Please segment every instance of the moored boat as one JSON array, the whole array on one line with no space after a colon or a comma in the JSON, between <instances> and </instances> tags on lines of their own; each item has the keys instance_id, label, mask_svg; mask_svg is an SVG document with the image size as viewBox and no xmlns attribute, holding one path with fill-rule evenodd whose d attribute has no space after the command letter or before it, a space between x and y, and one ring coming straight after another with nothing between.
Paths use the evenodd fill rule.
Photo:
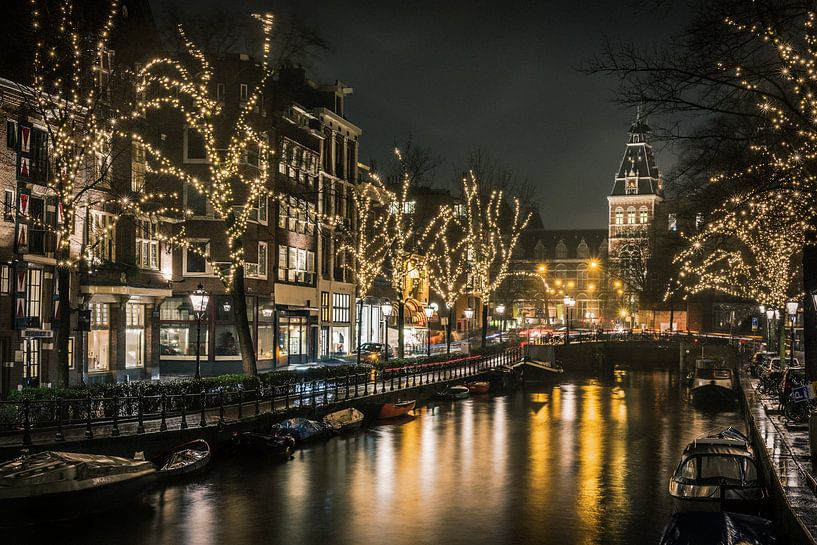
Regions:
<instances>
[{"instance_id":1,"label":"moored boat","mask_svg":"<svg viewBox=\"0 0 817 545\"><path fill-rule=\"evenodd\" d=\"M436 392L435 395L438 399L451 400L456 400L468 398L470 394L469 388L465 386L459 385L454 386L450 386L443 390Z\"/></svg>"},{"instance_id":2,"label":"moored boat","mask_svg":"<svg viewBox=\"0 0 817 545\"><path fill-rule=\"evenodd\" d=\"M490 382L486 381L474 381L463 384L469 391L471 395L480 395L489 393L490 387Z\"/></svg>"},{"instance_id":3,"label":"moored boat","mask_svg":"<svg viewBox=\"0 0 817 545\"><path fill-rule=\"evenodd\" d=\"M295 440L291 435L267 434L252 432L245 432L234 436L236 442L239 448L243 451L255 454L260 454L274 459L277 458L286 460L290 457L295 444Z\"/></svg>"},{"instance_id":4,"label":"moored boat","mask_svg":"<svg viewBox=\"0 0 817 545\"><path fill-rule=\"evenodd\" d=\"M545 361L533 359L527 359L512 366L521 372L522 380L526 382L537 382L558 379L564 371L563 367L554 362Z\"/></svg>"},{"instance_id":5,"label":"moored boat","mask_svg":"<svg viewBox=\"0 0 817 545\"><path fill-rule=\"evenodd\" d=\"M110 456L48 451L30 455L26 454L0 464L0 519L4 524L37 523L49 520L69 519L114 508L125 501L133 499L149 488L155 481L157 471L155 465L143 459L132 459Z\"/></svg>"},{"instance_id":6,"label":"moored boat","mask_svg":"<svg viewBox=\"0 0 817 545\"><path fill-rule=\"evenodd\" d=\"M204 439L198 439L180 446L167 453L158 463L159 471L158 476L163 479L173 478L193 473L202 469L209 463L211 456L211 451L210 446Z\"/></svg>"},{"instance_id":7,"label":"moored boat","mask_svg":"<svg viewBox=\"0 0 817 545\"><path fill-rule=\"evenodd\" d=\"M730 427L714 435L697 439L686 446L680 462L669 483L669 491L674 501L675 510L679 512L702 511L727 511L751 514L758 514L768 496L759 476L753 452L747 438L738 431Z\"/></svg>"},{"instance_id":8,"label":"moored boat","mask_svg":"<svg viewBox=\"0 0 817 545\"><path fill-rule=\"evenodd\" d=\"M330 413L323 417L323 422L329 430L338 433L355 429L360 427L364 419L363 413L355 408L347 408Z\"/></svg>"},{"instance_id":9,"label":"moored boat","mask_svg":"<svg viewBox=\"0 0 817 545\"><path fill-rule=\"evenodd\" d=\"M328 438L328 432L326 424L322 422L311 420L304 418L294 418L282 421L279 425L279 434L290 434L297 442L301 443Z\"/></svg>"},{"instance_id":10,"label":"moored boat","mask_svg":"<svg viewBox=\"0 0 817 545\"><path fill-rule=\"evenodd\" d=\"M379 418L384 419L394 418L406 415L416 406L416 400L409 400L411 401L406 401L391 403L385 403L379 413Z\"/></svg>"},{"instance_id":11,"label":"moored boat","mask_svg":"<svg viewBox=\"0 0 817 545\"><path fill-rule=\"evenodd\" d=\"M725 401L734 402L738 399L735 376L733 370L724 366L719 360L709 359L698 359L696 363L690 391L694 401L699 402L720 402Z\"/></svg>"}]
</instances>

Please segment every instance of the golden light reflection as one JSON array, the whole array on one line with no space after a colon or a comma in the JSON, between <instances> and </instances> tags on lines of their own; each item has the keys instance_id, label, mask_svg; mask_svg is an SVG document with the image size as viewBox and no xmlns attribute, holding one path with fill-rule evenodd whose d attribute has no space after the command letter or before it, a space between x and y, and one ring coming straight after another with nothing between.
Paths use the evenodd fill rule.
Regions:
<instances>
[{"instance_id":1,"label":"golden light reflection","mask_svg":"<svg viewBox=\"0 0 817 545\"><path fill-rule=\"evenodd\" d=\"M602 484L601 480L603 463L604 435L599 426L601 420L600 407L600 396L602 388L594 383L582 387L582 416L579 434L579 443L578 447L579 463L577 500L578 514L585 522L585 527L589 533L587 543L595 543L598 539L599 525L601 521L600 502L603 498Z\"/></svg>"}]
</instances>

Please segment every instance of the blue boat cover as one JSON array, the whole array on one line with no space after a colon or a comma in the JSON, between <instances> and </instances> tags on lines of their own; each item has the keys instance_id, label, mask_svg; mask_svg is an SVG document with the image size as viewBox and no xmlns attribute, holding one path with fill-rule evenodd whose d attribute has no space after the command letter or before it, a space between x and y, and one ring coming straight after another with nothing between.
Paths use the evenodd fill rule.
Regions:
<instances>
[{"instance_id":1,"label":"blue boat cover","mask_svg":"<svg viewBox=\"0 0 817 545\"><path fill-rule=\"evenodd\" d=\"M326 432L326 426L321 422L315 421L303 418L295 418L282 421L280 424L280 430L293 436L297 440L302 441Z\"/></svg>"},{"instance_id":2,"label":"blue boat cover","mask_svg":"<svg viewBox=\"0 0 817 545\"><path fill-rule=\"evenodd\" d=\"M777 543L773 526L771 521L763 518L727 512L687 512L689 513L675 513L665 528L659 545L773 545Z\"/></svg>"}]
</instances>

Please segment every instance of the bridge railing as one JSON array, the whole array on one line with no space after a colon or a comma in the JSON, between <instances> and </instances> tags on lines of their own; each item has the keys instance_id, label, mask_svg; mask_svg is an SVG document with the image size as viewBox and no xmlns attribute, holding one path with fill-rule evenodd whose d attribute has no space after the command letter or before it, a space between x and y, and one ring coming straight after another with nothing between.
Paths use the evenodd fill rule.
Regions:
<instances>
[{"instance_id":1,"label":"bridge railing","mask_svg":"<svg viewBox=\"0 0 817 545\"><path fill-rule=\"evenodd\" d=\"M399 366L365 370L317 380L294 380L268 387L172 394L73 398L39 400L27 399L0 402L0 444L30 444L34 441L63 441L68 436L90 439L101 432L112 436L147 433L148 428L163 431L198 426L221 425L266 413L283 413L295 408L329 408L333 405L355 399L473 376L493 368L514 363L522 358L522 347L515 346L493 355L459 357L442 362L419 362Z\"/></svg>"}]
</instances>

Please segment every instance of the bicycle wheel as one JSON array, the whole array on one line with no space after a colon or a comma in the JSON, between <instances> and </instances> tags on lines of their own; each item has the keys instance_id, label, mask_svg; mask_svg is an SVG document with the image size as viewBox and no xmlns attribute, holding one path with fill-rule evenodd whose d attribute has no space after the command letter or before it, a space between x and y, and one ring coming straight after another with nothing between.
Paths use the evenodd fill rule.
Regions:
<instances>
[{"instance_id":1,"label":"bicycle wheel","mask_svg":"<svg viewBox=\"0 0 817 545\"><path fill-rule=\"evenodd\" d=\"M783 408L783 414L785 418L791 422L797 423L801 423L807 420L809 412L806 403L797 403L788 401Z\"/></svg>"}]
</instances>

